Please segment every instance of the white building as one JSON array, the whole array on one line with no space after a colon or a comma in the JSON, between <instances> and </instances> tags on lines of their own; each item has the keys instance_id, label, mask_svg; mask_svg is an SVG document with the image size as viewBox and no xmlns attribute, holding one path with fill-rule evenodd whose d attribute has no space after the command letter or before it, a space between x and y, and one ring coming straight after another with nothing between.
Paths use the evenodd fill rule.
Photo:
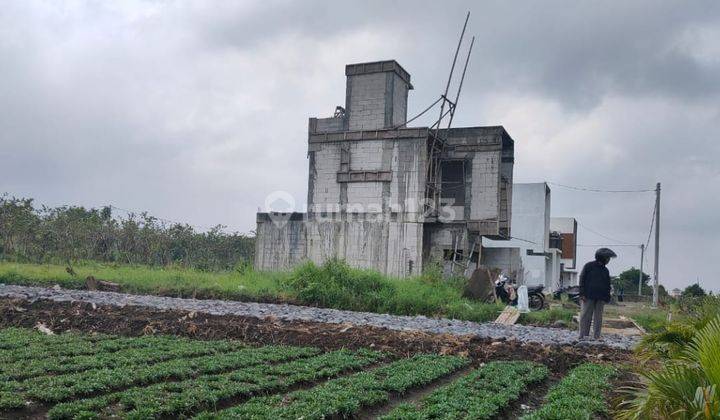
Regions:
<instances>
[{"instance_id":1,"label":"white building","mask_svg":"<svg viewBox=\"0 0 720 420\"><path fill-rule=\"evenodd\" d=\"M491 240L483 237L482 264L490 268L494 268L516 279L519 284L534 285L544 284L546 291L552 291L557 287L560 277L560 250L550 247L550 233L551 191L547 184L543 183L529 183L513 184L512 199L513 206L511 217L511 237L506 240Z\"/></svg>"},{"instance_id":2,"label":"white building","mask_svg":"<svg viewBox=\"0 0 720 420\"><path fill-rule=\"evenodd\" d=\"M561 287L574 286L578 284L577 257L577 222L575 218L569 217L552 217L550 221L550 232L559 234L561 242L559 247L561 251L560 267L560 275Z\"/></svg>"}]
</instances>

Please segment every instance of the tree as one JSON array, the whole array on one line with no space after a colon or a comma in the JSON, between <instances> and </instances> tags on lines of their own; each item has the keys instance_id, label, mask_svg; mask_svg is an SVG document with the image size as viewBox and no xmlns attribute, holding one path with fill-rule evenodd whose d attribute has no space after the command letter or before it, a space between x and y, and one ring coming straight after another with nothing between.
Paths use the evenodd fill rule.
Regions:
<instances>
[{"instance_id":1,"label":"tree","mask_svg":"<svg viewBox=\"0 0 720 420\"><path fill-rule=\"evenodd\" d=\"M244 265L254 257L254 237L236 232L226 234L224 226L219 225L206 232L198 232L190 225L163 221L144 212L137 214L131 213L124 217L114 215L110 205L99 209L71 206L34 208L32 199L20 199L0 193L0 259L37 263L50 262L65 264L86 260L163 266L168 265L179 265L205 270L223 270L234 269L240 262Z\"/></svg>"},{"instance_id":2,"label":"tree","mask_svg":"<svg viewBox=\"0 0 720 420\"><path fill-rule=\"evenodd\" d=\"M685 288L683 292L681 294L682 297L702 297L706 295L706 293L704 290L698 283L695 283Z\"/></svg>"},{"instance_id":3,"label":"tree","mask_svg":"<svg viewBox=\"0 0 720 420\"><path fill-rule=\"evenodd\" d=\"M616 293L623 289L624 295L636 295L638 288L638 278L640 270L634 267L624 271L612 279L613 286ZM642 291L643 295L648 295L652 293L652 289L648 284L650 277L649 275L643 272L642 279Z\"/></svg>"}]
</instances>

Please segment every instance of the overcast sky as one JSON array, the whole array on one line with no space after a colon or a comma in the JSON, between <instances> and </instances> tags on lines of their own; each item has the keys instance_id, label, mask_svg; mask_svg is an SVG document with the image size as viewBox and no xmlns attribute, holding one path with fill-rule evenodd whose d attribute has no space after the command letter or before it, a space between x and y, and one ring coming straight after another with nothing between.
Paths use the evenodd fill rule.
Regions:
<instances>
[{"instance_id":1,"label":"overcast sky","mask_svg":"<svg viewBox=\"0 0 720 420\"><path fill-rule=\"evenodd\" d=\"M273 190L289 191L304 203L307 189L307 117L331 115L336 105L344 104L344 64L395 58L411 73L415 90L410 93L410 115L419 112L441 93L465 12L472 11L468 34L477 38L454 126L503 125L515 140L515 182L551 181L562 184L617 189L651 188L662 181L661 282L672 289L699 280L704 287L720 290L720 185L720 1L606 1L334 2L87 1L4 1L0 10L0 190L50 205L71 204L94 206L110 204L200 226L223 224L236 231L252 231L257 210ZM552 185L552 214L580 219L580 244L642 243L647 237L654 200L653 194L583 194ZM616 273L639 262L638 248L615 247L621 257L609 266ZM593 247L581 247L581 260L590 258Z\"/></svg>"}]
</instances>

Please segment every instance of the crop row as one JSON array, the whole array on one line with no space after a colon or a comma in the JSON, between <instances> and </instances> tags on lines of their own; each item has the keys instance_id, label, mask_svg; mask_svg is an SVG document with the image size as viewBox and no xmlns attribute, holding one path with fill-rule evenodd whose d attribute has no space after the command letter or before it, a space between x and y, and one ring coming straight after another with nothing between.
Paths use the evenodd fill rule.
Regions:
<instances>
[{"instance_id":1,"label":"crop row","mask_svg":"<svg viewBox=\"0 0 720 420\"><path fill-rule=\"evenodd\" d=\"M84 371L89 369L112 368L159 362L179 358L221 353L240 349L244 347L240 342L222 341L177 340L176 342L161 342L152 347L128 348L109 353L99 353L95 355L62 356L48 358L24 359L0 365L0 381L17 380L49 374L57 374Z\"/></svg>"},{"instance_id":2,"label":"crop row","mask_svg":"<svg viewBox=\"0 0 720 420\"><path fill-rule=\"evenodd\" d=\"M98 397L59 404L49 411L48 416L55 419L62 418L120 417L135 418L177 417L204 409L214 407L223 400L235 399L263 393L282 391L296 384L311 382L334 376L346 371L361 368L377 362L385 357L382 353L364 350L356 351L340 350L304 359L268 366L257 366L217 375L206 375L185 381L161 383L142 388L133 388L123 391Z\"/></svg>"},{"instance_id":3,"label":"crop row","mask_svg":"<svg viewBox=\"0 0 720 420\"><path fill-rule=\"evenodd\" d=\"M45 345L62 344L70 342L83 341L91 342L110 339L113 337L104 334L82 335L68 332L58 335L48 335L35 330L20 328L15 328L11 327L0 330L0 350L19 348L25 347L29 345Z\"/></svg>"},{"instance_id":4,"label":"crop row","mask_svg":"<svg viewBox=\"0 0 720 420\"><path fill-rule=\"evenodd\" d=\"M269 346L260 348L248 348L233 352L187 359L179 359L140 366L124 366L112 369L97 369L76 373L32 378L22 382L7 382L0 394L0 399L15 401L19 398L32 399L47 402L58 402L72 397L85 396L101 392L107 392L136 385L148 384L169 379L183 379L203 374L213 373L271 362L276 362L315 355L320 351L314 348L277 346ZM16 398L10 398L7 394L14 394Z\"/></svg>"},{"instance_id":5,"label":"crop row","mask_svg":"<svg viewBox=\"0 0 720 420\"><path fill-rule=\"evenodd\" d=\"M308 390L300 390L284 395L277 395L254 398L243 404L222 411L203 413L196 418L203 419L229 418L276 419L282 418L323 419L329 417L344 417L356 414L362 407L371 406L388 400L391 393L402 393L411 388L425 385L468 364L468 359L454 356L420 355L408 359L404 359L376 369L329 381Z\"/></svg>"},{"instance_id":6,"label":"crop row","mask_svg":"<svg viewBox=\"0 0 720 420\"><path fill-rule=\"evenodd\" d=\"M610 380L616 371L611 366L586 363L575 368L548 392L544 403L539 409L523 418L523 420L565 419L569 420L590 418L594 414L600 414L607 413L607 405L604 394L610 389Z\"/></svg>"},{"instance_id":7,"label":"crop row","mask_svg":"<svg viewBox=\"0 0 720 420\"><path fill-rule=\"evenodd\" d=\"M97 342L110 342L118 339L118 337L101 336L103 337L84 336L73 333L65 333L57 335L49 335L30 330L18 329L5 329L0 332L0 361L13 361L22 357L25 353L32 355L44 352L49 353L56 352L67 347L80 349L84 348L93 349L97 349Z\"/></svg>"},{"instance_id":8,"label":"crop row","mask_svg":"<svg viewBox=\"0 0 720 420\"><path fill-rule=\"evenodd\" d=\"M433 392L424 398L417 404L401 404L381 419L385 420L460 419L486 419L491 418L510 402L518 398L528 385L546 379L549 372L545 366L531 362L518 361L514 362L491 362L475 370L458 380Z\"/></svg>"},{"instance_id":9,"label":"crop row","mask_svg":"<svg viewBox=\"0 0 720 420\"><path fill-rule=\"evenodd\" d=\"M129 348L151 348L160 345L171 345L175 343L190 340L171 337L156 336L146 336L142 337L114 337L101 340L93 341L83 339L54 341L41 341L30 343L22 347L0 350L0 364L11 363L23 360L29 360L48 357L57 357L83 355L93 355L103 353L110 353Z\"/></svg>"}]
</instances>

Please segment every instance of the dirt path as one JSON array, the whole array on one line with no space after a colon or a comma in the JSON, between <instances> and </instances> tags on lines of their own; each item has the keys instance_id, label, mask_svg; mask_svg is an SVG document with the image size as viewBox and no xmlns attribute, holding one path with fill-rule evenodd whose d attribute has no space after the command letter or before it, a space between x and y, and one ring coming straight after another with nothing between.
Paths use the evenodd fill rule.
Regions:
<instances>
[{"instance_id":1,"label":"dirt path","mask_svg":"<svg viewBox=\"0 0 720 420\"><path fill-rule=\"evenodd\" d=\"M382 328L399 331L412 331L435 334L447 334L457 336L471 335L476 337L496 340L501 339L510 339L525 343L532 343L548 345L561 345L574 344L576 340L575 332L562 329L515 325L509 326L491 323L478 323L457 320L428 318L423 316L398 316L281 304L212 300L190 299L96 291L70 290L66 289L8 285L0 284L0 297L30 301L45 300L55 302L84 302L97 305L125 308L142 308L177 311L186 311L211 315L231 315L275 320L313 322ZM631 349L636 342L636 338L610 334L599 341L590 343L586 346L609 347L620 349Z\"/></svg>"}]
</instances>

